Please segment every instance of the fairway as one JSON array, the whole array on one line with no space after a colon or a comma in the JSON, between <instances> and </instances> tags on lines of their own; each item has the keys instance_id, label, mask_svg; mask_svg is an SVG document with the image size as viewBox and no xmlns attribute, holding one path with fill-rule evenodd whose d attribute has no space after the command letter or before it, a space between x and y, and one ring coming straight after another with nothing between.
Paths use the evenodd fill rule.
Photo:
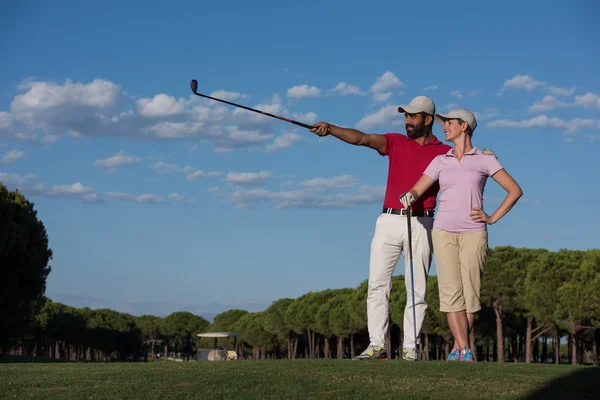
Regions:
<instances>
[{"instance_id":1,"label":"fairway","mask_svg":"<svg viewBox=\"0 0 600 400\"><path fill-rule=\"evenodd\" d=\"M453 397L464 399L596 399L600 397L600 369L592 367L574 367L570 366L480 363L377 361L321 360L289 360L210 362L86 363L0 363L0 398L7 399L208 399L446 399Z\"/></svg>"}]
</instances>

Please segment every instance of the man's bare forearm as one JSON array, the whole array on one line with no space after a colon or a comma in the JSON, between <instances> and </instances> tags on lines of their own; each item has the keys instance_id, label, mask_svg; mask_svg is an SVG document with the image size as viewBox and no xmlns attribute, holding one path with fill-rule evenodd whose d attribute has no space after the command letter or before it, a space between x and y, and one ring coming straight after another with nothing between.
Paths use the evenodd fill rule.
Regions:
<instances>
[{"instance_id":1,"label":"man's bare forearm","mask_svg":"<svg viewBox=\"0 0 600 400\"><path fill-rule=\"evenodd\" d=\"M365 146L377 150L382 155L386 154L387 141L384 135L372 134L367 134L355 129L349 128L344 128L324 122L316 123L311 131L319 136L331 135L347 143L358 146Z\"/></svg>"},{"instance_id":2,"label":"man's bare forearm","mask_svg":"<svg viewBox=\"0 0 600 400\"><path fill-rule=\"evenodd\" d=\"M355 145L360 145L364 140L366 134L358 130L350 128L344 128L340 127L330 124L329 132L332 135L347 143Z\"/></svg>"}]
</instances>

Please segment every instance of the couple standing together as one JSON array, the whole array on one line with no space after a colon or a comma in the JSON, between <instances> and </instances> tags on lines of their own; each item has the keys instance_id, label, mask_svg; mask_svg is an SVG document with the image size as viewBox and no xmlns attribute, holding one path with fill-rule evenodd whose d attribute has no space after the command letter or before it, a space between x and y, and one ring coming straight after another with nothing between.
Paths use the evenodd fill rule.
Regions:
<instances>
[{"instance_id":1,"label":"couple standing together","mask_svg":"<svg viewBox=\"0 0 600 400\"><path fill-rule=\"evenodd\" d=\"M370 344L356 359L388 359L385 338L389 324L389 298L391 287L391 278L403 251L408 254L409 241L406 208L410 207L414 284L414 311L409 270L409 257L405 256L405 280L407 295L403 326L403 360L416 360L420 334L427 308L426 297L427 280L433 255L435 259L441 312L445 312L454 338L454 345L447 360L473 361L473 354L469 344L469 335L473 327L476 312L480 310L480 280L488 249L487 225L496 223L508 212L522 195L521 188L505 170L491 151L481 151L471 143L477 123L474 114L467 109L455 109L446 114L436 114L434 101L424 96L417 96L407 105L402 105L397 110L406 117L406 133L366 134L358 130L340 127L324 122L317 123L311 131L320 136L332 135L349 144L371 148L389 159L387 185L382 214L377 218L375 232L371 244L367 304L368 327ZM508 192L505 199L490 216L483 209L483 190L489 176ZM446 141L452 143L453 147L442 143L432 132L434 122L442 125ZM435 203L439 203L437 214L434 219Z\"/></svg>"}]
</instances>

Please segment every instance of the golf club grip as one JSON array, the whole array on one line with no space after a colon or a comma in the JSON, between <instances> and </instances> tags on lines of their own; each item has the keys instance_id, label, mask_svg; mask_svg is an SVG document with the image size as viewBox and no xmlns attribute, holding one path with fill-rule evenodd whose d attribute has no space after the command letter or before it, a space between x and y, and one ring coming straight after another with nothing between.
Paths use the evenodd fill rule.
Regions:
<instances>
[{"instance_id":1,"label":"golf club grip","mask_svg":"<svg viewBox=\"0 0 600 400\"><path fill-rule=\"evenodd\" d=\"M193 93L197 95L206 98L213 100L221 102L234 106L258 113L291 123L308 129L313 129L313 126L296 121L283 117L275 115L255 109L245 106L224 100L220 99L214 98L210 96L195 92Z\"/></svg>"}]
</instances>

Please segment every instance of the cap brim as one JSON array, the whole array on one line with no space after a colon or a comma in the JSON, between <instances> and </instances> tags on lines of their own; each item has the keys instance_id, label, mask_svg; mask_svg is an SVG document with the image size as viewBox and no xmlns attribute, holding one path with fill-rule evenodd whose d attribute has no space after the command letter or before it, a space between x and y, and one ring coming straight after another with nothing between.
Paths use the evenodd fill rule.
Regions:
<instances>
[{"instance_id":1,"label":"cap brim","mask_svg":"<svg viewBox=\"0 0 600 400\"><path fill-rule=\"evenodd\" d=\"M408 105L403 105L398 107L398 112L401 113L416 114L424 111L410 106Z\"/></svg>"},{"instance_id":2,"label":"cap brim","mask_svg":"<svg viewBox=\"0 0 600 400\"><path fill-rule=\"evenodd\" d=\"M445 121L446 120L451 118L446 114L436 114L434 118L434 121L438 124L443 126Z\"/></svg>"}]
</instances>

